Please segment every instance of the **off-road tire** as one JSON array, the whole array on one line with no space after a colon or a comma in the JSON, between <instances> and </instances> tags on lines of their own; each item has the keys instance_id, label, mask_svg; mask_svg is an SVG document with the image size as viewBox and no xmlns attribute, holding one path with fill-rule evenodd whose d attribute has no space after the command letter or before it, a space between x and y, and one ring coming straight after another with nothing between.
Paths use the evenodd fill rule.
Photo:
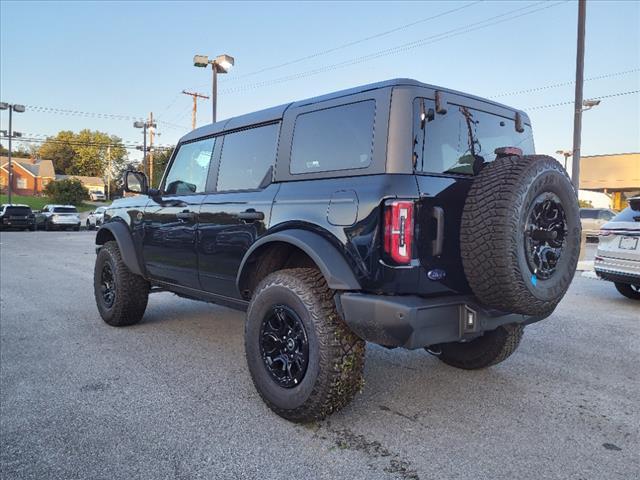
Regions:
<instances>
[{"instance_id":1,"label":"off-road tire","mask_svg":"<svg viewBox=\"0 0 640 480\"><path fill-rule=\"evenodd\" d=\"M323 418L347 405L362 387L365 352L365 343L348 328L337 312L334 300L334 292L328 287L322 274L314 268L297 268L278 271L269 275L259 283L249 305L245 330L245 347L248 366L254 385L265 403L278 415L293 422L306 422ZM304 325L309 343L309 353L306 373L298 385L292 388L285 388L277 384L267 370L260 351L259 340L262 322L269 309L275 304L283 304L295 311Z\"/></svg>"},{"instance_id":2,"label":"off-road tire","mask_svg":"<svg viewBox=\"0 0 640 480\"><path fill-rule=\"evenodd\" d=\"M463 209L460 232L460 248L465 275L474 294L483 304L502 311L543 317L551 314L566 292L574 276L580 249L581 226L576 192L566 172L554 158L541 155L503 157L485 165L472 184ZM555 195L564 210L566 225L563 249L554 272L546 279L539 278L530 268L525 251L525 231L530 207L539 196L547 193Z\"/></svg>"},{"instance_id":3,"label":"off-road tire","mask_svg":"<svg viewBox=\"0 0 640 480\"><path fill-rule=\"evenodd\" d=\"M123 262L117 243L113 241L109 241L102 246L97 256L94 272L94 293L99 313L107 324L118 327L136 324L142 319L147 305L150 286L148 282L140 276L132 273ZM114 279L115 287L115 299L111 307L106 306L101 289L101 280L102 270L105 262L109 262Z\"/></svg>"},{"instance_id":4,"label":"off-road tire","mask_svg":"<svg viewBox=\"0 0 640 480\"><path fill-rule=\"evenodd\" d=\"M440 350L438 358L445 363L454 367L469 370L482 369L500 363L509 357L517 348L520 343L524 330L523 325L509 324L485 333L481 336L469 342L461 343L457 342L442 344L428 349L431 351Z\"/></svg>"},{"instance_id":5,"label":"off-road tire","mask_svg":"<svg viewBox=\"0 0 640 480\"><path fill-rule=\"evenodd\" d=\"M628 298L636 300L640 300L640 285L636 285L632 286L633 285L623 283L615 282L615 286L619 293Z\"/></svg>"}]
</instances>

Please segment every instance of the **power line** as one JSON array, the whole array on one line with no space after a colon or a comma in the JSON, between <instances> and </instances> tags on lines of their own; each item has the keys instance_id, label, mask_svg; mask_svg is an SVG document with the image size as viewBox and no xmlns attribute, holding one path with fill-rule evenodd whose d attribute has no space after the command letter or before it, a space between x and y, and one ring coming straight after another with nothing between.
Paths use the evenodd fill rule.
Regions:
<instances>
[{"instance_id":1,"label":"power line","mask_svg":"<svg viewBox=\"0 0 640 480\"><path fill-rule=\"evenodd\" d=\"M389 55L403 52L426 45L431 44L450 38L503 23L566 3L569 0L565 0L555 3L539 2L535 4L517 8L501 14L490 17L484 20L472 23L437 34L362 56L314 69L260 82L228 88L222 92L228 94L237 93L303 78L365 62ZM530 10L523 13L515 14L524 10Z\"/></svg>"},{"instance_id":2,"label":"power line","mask_svg":"<svg viewBox=\"0 0 640 480\"><path fill-rule=\"evenodd\" d=\"M553 84L516 91L502 93L488 97L489 98L497 98L522 94L533 93L549 89L572 85L576 84L574 79L570 81L562 82ZM634 68L634 69L617 72L595 76L593 77L585 78L584 81L590 81L610 78L624 75L632 73L639 72L640 68Z\"/></svg>"},{"instance_id":3,"label":"power line","mask_svg":"<svg viewBox=\"0 0 640 480\"><path fill-rule=\"evenodd\" d=\"M63 115L78 116L124 120L129 120L136 121L141 119L143 117L137 116L94 112L90 112L66 109L33 105L25 105L28 110L31 110L44 113L50 113Z\"/></svg>"},{"instance_id":4,"label":"power line","mask_svg":"<svg viewBox=\"0 0 640 480\"><path fill-rule=\"evenodd\" d=\"M532 111L536 110L556 107L575 104L573 100L569 101L561 102L556 103L538 106L529 107L522 110L526 111ZM623 96L636 94L640 93L640 90L633 90L635 91L619 92L606 95L591 97L593 96L588 97L589 99L598 100L603 99Z\"/></svg>"},{"instance_id":5,"label":"power line","mask_svg":"<svg viewBox=\"0 0 640 480\"><path fill-rule=\"evenodd\" d=\"M414 26L435 19L469 8L483 1L484 0L478 0L419 20L418 20L366 37L323 50L279 64L267 67L251 72L237 76L232 77L234 80L244 78L295 64L329 54L355 45L386 36L391 34Z\"/></svg>"}]
</instances>

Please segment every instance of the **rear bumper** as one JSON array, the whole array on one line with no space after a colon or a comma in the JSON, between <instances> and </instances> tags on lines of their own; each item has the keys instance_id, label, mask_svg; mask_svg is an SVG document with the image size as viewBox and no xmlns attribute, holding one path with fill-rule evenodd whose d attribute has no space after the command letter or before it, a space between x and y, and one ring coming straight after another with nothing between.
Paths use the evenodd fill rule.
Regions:
<instances>
[{"instance_id":1,"label":"rear bumper","mask_svg":"<svg viewBox=\"0 0 640 480\"><path fill-rule=\"evenodd\" d=\"M601 254L596 257L594 264L594 269L597 275L603 279L615 282L628 283L636 284L640 282L640 262L638 261L603 256Z\"/></svg>"},{"instance_id":2,"label":"rear bumper","mask_svg":"<svg viewBox=\"0 0 640 480\"><path fill-rule=\"evenodd\" d=\"M545 317L533 317L517 314L507 314L481 306L472 296L457 296L434 299L428 299L416 296L387 296L348 292L339 295L337 302L340 313L351 330L362 339L385 346L415 349L437 344L471 339L505 324L514 323L529 324L543 319ZM472 325L468 322L469 314L473 315L474 321Z\"/></svg>"}]
</instances>

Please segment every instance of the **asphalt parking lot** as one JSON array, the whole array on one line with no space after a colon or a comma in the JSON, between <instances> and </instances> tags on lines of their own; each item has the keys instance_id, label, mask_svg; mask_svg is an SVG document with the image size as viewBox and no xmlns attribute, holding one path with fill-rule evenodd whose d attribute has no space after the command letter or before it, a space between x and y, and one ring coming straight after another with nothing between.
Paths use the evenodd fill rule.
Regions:
<instances>
[{"instance_id":1,"label":"asphalt parking lot","mask_svg":"<svg viewBox=\"0 0 640 480\"><path fill-rule=\"evenodd\" d=\"M484 371L468 372L448 367L426 352L394 350L368 345L364 390L349 407L322 422L298 426L275 416L261 401L250 380L243 353L243 314L221 307L182 299L166 292L152 295L143 323L119 330L103 324L94 305L92 282L94 257L93 232L3 232L0 236L0 476L4 478L73 479L187 478L226 479L338 478L359 479L631 479L640 477L640 378L637 367L640 356L640 305L619 295L611 284L577 275L564 301L550 319L528 327L519 350L508 361Z\"/></svg>"}]
</instances>

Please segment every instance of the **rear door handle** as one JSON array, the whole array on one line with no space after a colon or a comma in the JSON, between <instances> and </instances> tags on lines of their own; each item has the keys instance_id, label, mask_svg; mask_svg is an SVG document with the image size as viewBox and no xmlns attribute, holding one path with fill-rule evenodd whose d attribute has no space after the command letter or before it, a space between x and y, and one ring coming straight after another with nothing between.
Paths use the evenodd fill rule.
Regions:
<instances>
[{"instance_id":1,"label":"rear door handle","mask_svg":"<svg viewBox=\"0 0 640 480\"><path fill-rule=\"evenodd\" d=\"M259 221L264 220L265 217L263 212L252 210L254 209L248 209L248 210L241 212L237 214L237 217L242 220L253 221Z\"/></svg>"},{"instance_id":2,"label":"rear door handle","mask_svg":"<svg viewBox=\"0 0 640 480\"><path fill-rule=\"evenodd\" d=\"M181 212L176 213L176 216L178 219L186 221L195 219L196 215L195 212L191 212L191 211L186 210Z\"/></svg>"},{"instance_id":3,"label":"rear door handle","mask_svg":"<svg viewBox=\"0 0 640 480\"><path fill-rule=\"evenodd\" d=\"M435 238L432 242L432 256L439 256L443 253L444 233L444 210L440 207L433 207L432 216L436 222L436 234Z\"/></svg>"}]
</instances>

